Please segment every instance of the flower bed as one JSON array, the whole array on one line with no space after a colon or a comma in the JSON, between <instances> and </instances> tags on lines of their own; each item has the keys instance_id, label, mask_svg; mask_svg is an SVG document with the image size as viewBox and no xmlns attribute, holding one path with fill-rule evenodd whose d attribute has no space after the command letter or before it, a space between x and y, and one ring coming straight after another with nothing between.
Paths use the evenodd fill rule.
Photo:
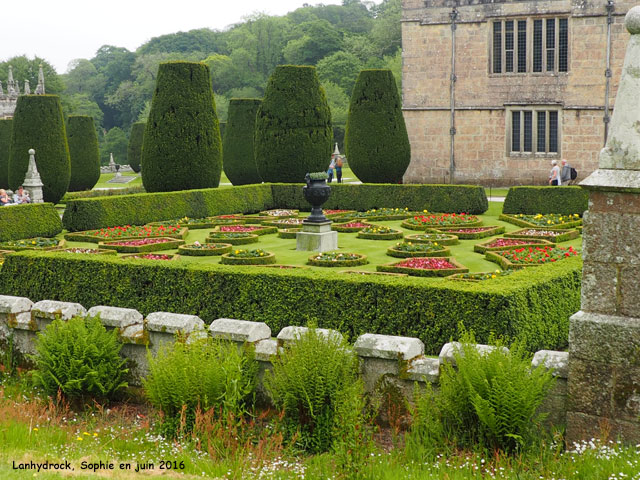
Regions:
<instances>
[{"instance_id":1,"label":"flower bed","mask_svg":"<svg viewBox=\"0 0 640 480\"><path fill-rule=\"evenodd\" d=\"M263 226L284 227L288 227L286 226L292 227L301 226L304 220L300 218L284 218L284 219L265 221L261 223Z\"/></svg>"},{"instance_id":2,"label":"flower bed","mask_svg":"<svg viewBox=\"0 0 640 480\"><path fill-rule=\"evenodd\" d=\"M261 265L272 264L276 262L275 254L259 249L248 250L240 249L236 250L233 250L228 253L223 254L221 258L221 264L230 265Z\"/></svg>"},{"instance_id":3,"label":"flower bed","mask_svg":"<svg viewBox=\"0 0 640 480\"><path fill-rule=\"evenodd\" d=\"M417 215L404 221L400 226L413 230L429 230L434 228L459 226L474 227L482 225L482 221L475 215L468 215L464 213L457 214L453 213L447 214L425 214Z\"/></svg>"},{"instance_id":4,"label":"flower bed","mask_svg":"<svg viewBox=\"0 0 640 480\"><path fill-rule=\"evenodd\" d=\"M384 221L401 220L416 215L416 212L409 211L408 208L400 209L402 208L390 208L384 207L377 209L371 209L364 212L358 212L346 214L341 217L344 219L354 220L363 219L373 221ZM426 213L425 209L424 213Z\"/></svg>"},{"instance_id":5,"label":"flower bed","mask_svg":"<svg viewBox=\"0 0 640 480\"><path fill-rule=\"evenodd\" d=\"M415 257L403 261L389 264L379 265L376 267L376 271L398 273L405 273L411 276L434 277L448 276L457 273L467 273L469 269L460 264L450 257Z\"/></svg>"},{"instance_id":6,"label":"flower bed","mask_svg":"<svg viewBox=\"0 0 640 480\"><path fill-rule=\"evenodd\" d=\"M56 249L65 245L65 241L53 238L37 237L19 240L11 240L0 243L0 250L20 251L21 250L49 250Z\"/></svg>"},{"instance_id":7,"label":"flower bed","mask_svg":"<svg viewBox=\"0 0 640 480\"><path fill-rule=\"evenodd\" d=\"M515 269L552 263L577 255L579 253L571 247L565 248L551 245L543 247L532 247L528 246L514 249L491 252L487 252L485 256L487 260L498 263L504 269Z\"/></svg>"},{"instance_id":8,"label":"flower bed","mask_svg":"<svg viewBox=\"0 0 640 480\"><path fill-rule=\"evenodd\" d=\"M266 234L277 233L277 227L261 226L239 225L224 225L216 227L212 233L249 233L261 236Z\"/></svg>"},{"instance_id":9,"label":"flower bed","mask_svg":"<svg viewBox=\"0 0 640 480\"><path fill-rule=\"evenodd\" d=\"M345 223L335 224L331 226L332 230L343 233L356 233L365 228L373 226L371 224L360 222L349 222Z\"/></svg>"},{"instance_id":10,"label":"flower bed","mask_svg":"<svg viewBox=\"0 0 640 480\"><path fill-rule=\"evenodd\" d=\"M126 240L142 238L161 237L170 237L184 239L188 232L188 227L182 227L175 223L161 225L156 225L134 226L129 225L106 228L65 234L64 238L70 241L83 242L90 242L97 243L101 241L116 240Z\"/></svg>"},{"instance_id":11,"label":"flower bed","mask_svg":"<svg viewBox=\"0 0 640 480\"><path fill-rule=\"evenodd\" d=\"M379 272L365 271L357 270L345 270L338 273L352 274L367 275L375 275L379 276L381 275L386 276L390 276L405 277L408 275L405 273L401 273Z\"/></svg>"},{"instance_id":12,"label":"flower bed","mask_svg":"<svg viewBox=\"0 0 640 480\"><path fill-rule=\"evenodd\" d=\"M275 217L271 216L247 216L243 217L244 219L244 224L260 225L265 221L273 221Z\"/></svg>"},{"instance_id":13,"label":"flower bed","mask_svg":"<svg viewBox=\"0 0 640 480\"><path fill-rule=\"evenodd\" d=\"M497 270L493 272L464 273L456 274L446 277L447 280L454 280L472 282L478 282L493 279L511 274L512 270Z\"/></svg>"},{"instance_id":14,"label":"flower bed","mask_svg":"<svg viewBox=\"0 0 640 480\"><path fill-rule=\"evenodd\" d=\"M315 254L309 257L307 264L309 265L321 267L349 267L363 265L367 264L368 262L366 255L351 253L347 253L332 251L334 252L324 252Z\"/></svg>"},{"instance_id":15,"label":"flower bed","mask_svg":"<svg viewBox=\"0 0 640 480\"><path fill-rule=\"evenodd\" d=\"M418 257L432 257L449 256L451 253L449 249L435 242L431 243L422 243L400 242L395 245L388 248L386 254L393 257L403 258Z\"/></svg>"},{"instance_id":16,"label":"flower bed","mask_svg":"<svg viewBox=\"0 0 640 480\"><path fill-rule=\"evenodd\" d=\"M178 228L187 227L190 229L199 229L212 228L219 225L232 225L243 224L245 220L231 219L222 219L215 217L193 218L185 217L179 220L160 222L155 222L147 224L150 226L173 226Z\"/></svg>"},{"instance_id":17,"label":"flower bed","mask_svg":"<svg viewBox=\"0 0 640 480\"><path fill-rule=\"evenodd\" d=\"M504 234L505 237L510 238L522 238L544 240L554 243L562 242L577 238L579 236L579 232L575 229L571 230L563 229L544 229L527 228Z\"/></svg>"},{"instance_id":18,"label":"flower bed","mask_svg":"<svg viewBox=\"0 0 640 480\"><path fill-rule=\"evenodd\" d=\"M116 255L117 253L115 249L86 248L75 247L71 248L61 248L56 250L64 253L87 254L99 254Z\"/></svg>"},{"instance_id":19,"label":"flower bed","mask_svg":"<svg viewBox=\"0 0 640 480\"><path fill-rule=\"evenodd\" d=\"M300 228L288 228L284 229L279 229L278 232L278 236L279 238L288 239L295 239L297 235L298 231L299 232L303 230Z\"/></svg>"},{"instance_id":20,"label":"flower bed","mask_svg":"<svg viewBox=\"0 0 640 480\"><path fill-rule=\"evenodd\" d=\"M523 227L544 227L564 229L570 229L582 225L582 220L578 214L557 214L550 213L546 214L529 215L523 214L501 214L499 217L500 220Z\"/></svg>"},{"instance_id":21,"label":"flower bed","mask_svg":"<svg viewBox=\"0 0 640 480\"><path fill-rule=\"evenodd\" d=\"M193 242L195 243L178 246L179 253L189 256L208 256L221 255L230 252L233 247L231 243L207 243Z\"/></svg>"},{"instance_id":22,"label":"flower bed","mask_svg":"<svg viewBox=\"0 0 640 480\"><path fill-rule=\"evenodd\" d=\"M552 243L545 240L541 240L521 238L498 238L496 239L492 239L479 244L474 245L474 251L478 253L485 253L488 251L495 251L512 249L512 248L525 246L538 246L542 247L552 245Z\"/></svg>"},{"instance_id":23,"label":"flower bed","mask_svg":"<svg viewBox=\"0 0 640 480\"><path fill-rule=\"evenodd\" d=\"M326 217L332 219L334 219L349 215L356 212L355 210L337 209L327 209L323 210L323 212Z\"/></svg>"},{"instance_id":24,"label":"flower bed","mask_svg":"<svg viewBox=\"0 0 640 480\"><path fill-rule=\"evenodd\" d=\"M242 245L246 244L257 243L259 238L258 235L245 232L233 233L234 232L222 233L221 232L215 233L211 232L209 236L205 241L207 243L228 243L234 245Z\"/></svg>"},{"instance_id":25,"label":"flower bed","mask_svg":"<svg viewBox=\"0 0 640 480\"><path fill-rule=\"evenodd\" d=\"M173 254L163 254L147 253L145 254L141 253L136 254L132 254L124 255L120 258L128 259L132 259L155 260L175 260L179 259L179 255Z\"/></svg>"},{"instance_id":26,"label":"flower bed","mask_svg":"<svg viewBox=\"0 0 640 480\"><path fill-rule=\"evenodd\" d=\"M184 240L170 237L155 237L153 238L148 238L129 240L118 240L98 243L99 247L107 249L112 249L120 253L137 253L176 249L181 245L184 244Z\"/></svg>"},{"instance_id":27,"label":"flower bed","mask_svg":"<svg viewBox=\"0 0 640 480\"><path fill-rule=\"evenodd\" d=\"M439 231L454 235L461 239L476 239L489 237L504 233L506 227L502 226L486 226L482 227L475 227L453 228L440 228Z\"/></svg>"},{"instance_id":28,"label":"flower bed","mask_svg":"<svg viewBox=\"0 0 640 480\"><path fill-rule=\"evenodd\" d=\"M422 234L411 234L404 237L404 242L419 243L431 243L436 242L442 245L454 245L459 243L458 237L454 235L442 233L424 233Z\"/></svg>"},{"instance_id":29,"label":"flower bed","mask_svg":"<svg viewBox=\"0 0 640 480\"><path fill-rule=\"evenodd\" d=\"M298 216L299 212L298 210L288 209L271 209L273 210L261 211L260 215L268 217L289 218Z\"/></svg>"},{"instance_id":30,"label":"flower bed","mask_svg":"<svg viewBox=\"0 0 640 480\"><path fill-rule=\"evenodd\" d=\"M401 231L387 226L371 225L359 231L357 235L358 238L376 240L389 240L401 238L403 237L403 232Z\"/></svg>"}]
</instances>

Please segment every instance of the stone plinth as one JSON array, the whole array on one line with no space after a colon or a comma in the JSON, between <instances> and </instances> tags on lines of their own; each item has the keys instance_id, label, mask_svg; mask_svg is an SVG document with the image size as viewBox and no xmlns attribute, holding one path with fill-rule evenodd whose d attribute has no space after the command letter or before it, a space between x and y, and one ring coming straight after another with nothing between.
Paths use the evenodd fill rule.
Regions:
<instances>
[{"instance_id":1,"label":"stone plinth","mask_svg":"<svg viewBox=\"0 0 640 480\"><path fill-rule=\"evenodd\" d=\"M332 221L314 223L310 222L303 222L302 231L296 234L296 250L301 251L312 251L321 252L338 250L338 233L331 230Z\"/></svg>"},{"instance_id":2,"label":"stone plinth","mask_svg":"<svg viewBox=\"0 0 640 480\"><path fill-rule=\"evenodd\" d=\"M198 332L204 331L204 323L198 316L194 315L177 314L166 312L155 312L148 315L146 319L146 327L149 337L150 349L155 355L158 351L160 346L165 343L172 342L177 334L183 335L189 338L193 335L200 336Z\"/></svg>"},{"instance_id":3,"label":"stone plinth","mask_svg":"<svg viewBox=\"0 0 640 480\"><path fill-rule=\"evenodd\" d=\"M36 326L38 331L44 331L47 325L58 319L65 321L77 316L86 316L87 311L83 306L77 303L65 302L49 300L43 300L33 304L31 311L31 317Z\"/></svg>"}]
</instances>

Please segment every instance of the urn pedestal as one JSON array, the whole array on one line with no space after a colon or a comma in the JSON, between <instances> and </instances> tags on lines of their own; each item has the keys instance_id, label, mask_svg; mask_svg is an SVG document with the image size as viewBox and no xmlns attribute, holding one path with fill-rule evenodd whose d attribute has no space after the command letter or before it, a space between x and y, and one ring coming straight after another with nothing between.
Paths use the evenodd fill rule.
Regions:
<instances>
[{"instance_id":1,"label":"urn pedestal","mask_svg":"<svg viewBox=\"0 0 640 480\"><path fill-rule=\"evenodd\" d=\"M322 252L336 250L338 247L337 236L337 232L331 230L332 221L326 218L323 213L321 207L328 199L330 195L331 189L326 183L324 179L320 180L312 180L306 177L307 184L303 189L303 194L305 198L312 206L311 214L303 222L302 227L302 231L297 233L296 238L296 250L303 251L311 251Z\"/></svg>"}]
</instances>

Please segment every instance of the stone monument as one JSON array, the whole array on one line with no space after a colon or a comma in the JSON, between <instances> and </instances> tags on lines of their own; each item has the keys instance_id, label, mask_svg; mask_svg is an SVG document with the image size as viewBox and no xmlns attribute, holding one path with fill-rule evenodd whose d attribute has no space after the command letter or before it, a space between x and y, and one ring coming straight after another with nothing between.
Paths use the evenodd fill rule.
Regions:
<instances>
[{"instance_id":1,"label":"stone monument","mask_svg":"<svg viewBox=\"0 0 640 480\"><path fill-rule=\"evenodd\" d=\"M44 203L42 188L43 186L40 175L37 169L35 158L35 149L28 149L29 157L29 163L28 168L23 185L28 192L32 203Z\"/></svg>"},{"instance_id":2,"label":"stone monument","mask_svg":"<svg viewBox=\"0 0 640 480\"><path fill-rule=\"evenodd\" d=\"M584 215L583 260L581 310L570 318L567 435L568 443L584 439L597 438L604 432L614 438L621 437L625 442L640 443L640 127L640 6L636 6L627 13L624 24L631 35L628 45L607 142L599 156L599 168L579 184L589 191L589 209Z\"/></svg>"},{"instance_id":3,"label":"stone monument","mask_svg":"<svg viewBox=\"0 0 640 480\"><path fill-rule=\"evenodd\" d=\"M296 250L303 251L311 251L322 252L336 250L338 247L337 236L337 232L331 229L331 225L332 221L326 218L322 211L321 205L327 201L330 195L331 187L326 184L326 172L318 172L311 174L307 174L305 178L307 184L303 189L303 194L305 198L312 206L311 214L303 221L302 230L296 234Z\"/></svg>"},{"instance_id":4,"label":"stone monument","mask_svg":"<svg viewBox=\"0 0 640 480\"><path fill-rule=\"evenodd\" d=\"M116 165L113 157L113 153L110 153L109 167L109 171L112 173L116 173Z\"/></svg>"}]
</instances>

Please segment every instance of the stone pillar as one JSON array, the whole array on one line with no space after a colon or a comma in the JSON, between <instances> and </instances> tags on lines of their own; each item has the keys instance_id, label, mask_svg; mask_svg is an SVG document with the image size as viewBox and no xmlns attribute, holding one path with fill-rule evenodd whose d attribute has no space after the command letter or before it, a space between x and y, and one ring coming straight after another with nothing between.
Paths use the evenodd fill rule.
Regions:
<instances>
[{"instance_id":1,"label":"stone pillar","mask_svg":"<svg viewBox=\"0 0 640 480\"><path fill-rule=\"evenodd\" d=\"M627 442L640 443L640 300L640 132L640 5L627 12L624 24L631 35L628 45L606 147L600 152L599 169L579 184L589 191L589 208L584 217L583 244L583 271L581 310L570 319L567 431L567 441L572 442L599 436L604 431L613 438L620 437Z\"/></svg>"},{"instance_id":2,"label":"stone pillar","mask_svg":"<svg viewBox=\"0 0 640 480\"><path fill-rule=\"evenodd\" d=\"M29 194L32 203L43 203L44 201L42 188L43 184L39 173L37 169L35 158L35 149L29 149L29 165L23 185L25 189Z\"/></svg>"},{"instance_id":3,"label":"stone pillar","mask_svg":"<svg viewBox=\"0 0 640 480\"><path fill-rule=\"evenodd\" d=\"M110 172L113 173L117 172L116 171L116 165L113 157L113 153L110 153L110 158L108 167Z\"/></svg>"}]
</instances>

